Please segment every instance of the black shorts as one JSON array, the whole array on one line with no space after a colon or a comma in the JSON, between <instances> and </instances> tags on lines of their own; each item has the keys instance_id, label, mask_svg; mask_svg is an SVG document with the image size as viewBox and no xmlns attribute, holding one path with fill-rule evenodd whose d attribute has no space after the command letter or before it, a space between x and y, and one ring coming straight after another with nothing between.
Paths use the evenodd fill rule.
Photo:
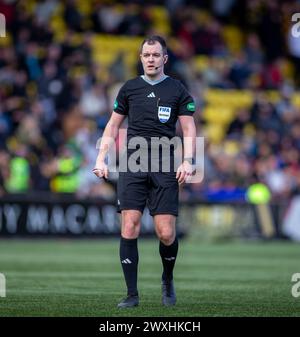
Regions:
<instances>
[{"instance_id":1,"label":"black shorts","mask_svg":"<svg viewBox=\"0 0 300 337\"><path fill-rule=\"evenodd\" d=\"M178 195L179 191L178 182L175 172L139 172L135 173L131 172L120 172L118 183L118 194L117 206L119 214L123 210L139 210L142 214L146 205L148 206L151 216L159 214L170 214L178 217Z\"/></svg>"}]
</instances>

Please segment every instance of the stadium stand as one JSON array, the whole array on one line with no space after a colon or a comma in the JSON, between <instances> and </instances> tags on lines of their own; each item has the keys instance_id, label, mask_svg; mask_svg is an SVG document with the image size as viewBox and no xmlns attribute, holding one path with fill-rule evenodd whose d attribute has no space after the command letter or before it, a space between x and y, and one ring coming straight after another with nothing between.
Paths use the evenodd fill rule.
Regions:
<instances>
[{"instance_id":1,"label":"stadium stand","mask_svg":"<svg viewBox=\"0 0 300 337\"><path fill-rule=\"evenodd\" d=\"M233 192L227 194L230 201L244 199L247 188L256 179L268 185L275 201L290 197L300 190L300 97L299 93L300 59L294 40L289 39L292 13L299 11L299 1L225 1L222 12L216 2L168 1L154 1L145 4L141 1L104 1L48 0L10 1L0 0L0 10L7 18L7 36L0 40L0 195L19 192L48 191L115 199L114 186L105 182L95 184L96 180L91 173L96 154L95 143L101 135L112 110L112 103L119 87L127 79L138 74L141 66L137 64L138 48L145 34L157 33L167 37L170 46L167 72L183 81L193 94L197 104L196 120L198 136L204 136L206 140L205 165L205 180L197 186L186 186L181 198L188 200L195 198L217 198L222 191Z\"/></svg>"}]
</instances>

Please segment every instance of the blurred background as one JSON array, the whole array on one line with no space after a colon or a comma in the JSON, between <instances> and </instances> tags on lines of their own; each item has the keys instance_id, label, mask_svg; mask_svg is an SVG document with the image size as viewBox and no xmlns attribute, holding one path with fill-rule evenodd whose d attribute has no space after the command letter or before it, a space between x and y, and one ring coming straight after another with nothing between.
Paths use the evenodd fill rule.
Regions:
<instances>
[{"instance_id":1,"label":"blurred background","mask_svg":"<svg viewBox=\"0 0 300 337\"><path fill-rule=\"evenodd\" d=\"M203 1L173 0L166 1L32 0L24 1L0 0L0 11L6 18L6 37L0 37L0 187L1 215L0 236L29 235L98 235L119 233L119 220L115 213L116 181L114 177L108 182L97 179L92 173L97 154L96 141L101 136L111 113L117 92L125 81L142 73L139 57L139 47L145 35L159 34L166 38L169 48L169 61L164 72L183 82L194 97L197 109L195 115L198 136L205 136L205 166L204 181L200 184L186 184L181 191L182 210L179 225L183 235L196 228L201 237L230 238L235 237L273 239L279 238L300 240L300 207L298 198L300 185L300 39L291 35L292 15L300 11L300 2L295 0L278 1L274 0L221 0ZM143 222L143 234L153 234L150 215L145 211Z\"/></svg>"}]
</instances>

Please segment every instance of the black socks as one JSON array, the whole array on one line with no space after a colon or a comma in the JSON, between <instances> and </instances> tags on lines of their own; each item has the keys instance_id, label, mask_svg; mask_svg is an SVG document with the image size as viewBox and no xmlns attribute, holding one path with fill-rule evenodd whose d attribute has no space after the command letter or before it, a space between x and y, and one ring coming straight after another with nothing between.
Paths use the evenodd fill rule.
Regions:
<instances>
[{"instance_id":1,"label":"black socks","mask_svg":"<svg viewBox=\"0 0 300 337\"><path fill-rule=\"evenodd\" d=\"M126 239L121 236L120 243L120 251L119 249L121 263L127 287L127 295L138 295L137 284L137 273L139 256L138 255L137 239ZM163 266L163 270L162 279L167 282L173 280L173 271L177 255L178 249L178 241L176 237L174 241L171 245L167 246L160 242L159 249L160 254L162 261Z\"/></svg>"},{"instance_id":2,"label":"black socks","mask_svg":"<svg viewBox=\"0 0 300 337\"><path fill-rule=\"evenodd\" d=\"M160 240L159 250L162 261L163 266L163 270L162 279L165 281L171 281L173 278L173 271L177 255L178 249L178 241L176 237L174 241L171 245L168 246L164 245Z\"/></svg>"},{"instance_id":3,"label":"black socks","mask_svg":"<svg viewBox=\"0 0 300 337\"><path fill-rule=\"evenodd\" d=\"M120 243L120 249L119 251L121 263L127 287L127 291L128 291L127 295L138 295L137 286L137 271L138 263L139 255L138 257L137 239L126 239L121 236Z\"/></svg>"}]
</instances>

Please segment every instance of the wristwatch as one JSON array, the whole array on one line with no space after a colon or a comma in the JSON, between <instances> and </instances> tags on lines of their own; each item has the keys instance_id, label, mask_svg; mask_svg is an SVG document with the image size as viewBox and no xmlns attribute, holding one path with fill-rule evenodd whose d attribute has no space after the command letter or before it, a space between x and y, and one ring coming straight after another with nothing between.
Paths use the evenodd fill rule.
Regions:
<instances>
[{"instance_id":1,"label":"wristwatch","mask_svg":"<svg viewBox=\"0 0 300 337\"><path fill-rule=\"evenodd\" d=\"M186 157L185 159L184 157L184 161L187 161L189 164L194 165L195 163L195 162L194 158L190 157Z\"/></svg>"}]
</instances>

